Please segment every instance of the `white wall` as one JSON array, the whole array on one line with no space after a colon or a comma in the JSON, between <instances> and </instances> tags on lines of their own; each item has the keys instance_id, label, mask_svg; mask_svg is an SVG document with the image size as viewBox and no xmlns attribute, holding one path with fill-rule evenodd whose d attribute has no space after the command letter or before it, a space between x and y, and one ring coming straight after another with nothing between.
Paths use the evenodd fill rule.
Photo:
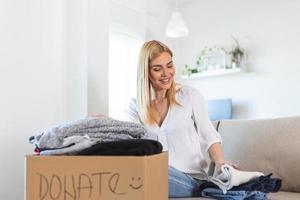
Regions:
<instances>
[{"instance_id":1,"label":"white wall","mask_svg":"<svg viewBox=\"0 0 300 200\"><path fill-rule=\"evenodd\" d=\"M108 67L108 22L109 15L108 0L97 1L93 0L88 1L82 0L62 1L58 0L44 1L34 0L30 1L16 0L5 0L0 2L0 89L1 93L0 104L0 134L1 138L0 143L1 148L0 155L0 199L11 200L18 200L23 199L24 181L24 155L33 152L33 145L28 144L28 139L30 135L52 125L86 116L88 114L96 112L107 113L108 95L107 71Z\"/></svg>"},{"instance_id":2,"label":"white wall","mask_svg":"<svg viewBox=\"0 0 300 200\"><path fill-rule=\"evenodd\" d=\"M169 1L154 0L150 1L144 0L112 0L111 7L111 21L114 23L118 23L126 26L138 34L143 36L147 40L159 40L167 43L171 40L165 36L165 31L166 25L169 19L171 14L172 6Z\"/></svg>"},{"instance_id":3,"label":"white wall","mask_svg":"<svg viewBox=\"0 0 300 200\"><path fill-rule=\"evenodd\" d=\"M88 93L87 84L88 86L87 80L88 68L87 61L88 57L87 50L88 49L87 42L87 19L88 6L85 0L72 0L72 4L70 1L61 1L63 5L62 16L62 25L63 29L62 38L63 45L62 64L62 75L63 73L62 82L63 87L62 98L62 102L63 104L62 111L65 115L64 120L71 120L78 119L78 117L87 115L87 91Z\"/></svg>"},{"instance_id":4,"label":"white wall","mask_svg":"<svg viewBox=\"0 0 300 200\"><path fill-rule=\"evenodd\" d=\"M88 96L87 104L88 108L88 115L97 113L108 114L108 68L109 64L108 61L109 39L108 41L109 33L109 0L105 0L101 1L97 0L90 0L88 1L87 34L87 66Z\"/></svg>"},{"instance_id":5,"label":"white wall","mask_svg":"<svg viewBox=\"0 0 300 200\"><path fill-rule=\"evenodd\" d=\"M40 128L58 121L64 118L64 114L62 111L62 69L61 71L62 62L61 58L62 54L62 17L61 13L62 7L59 0L47 1L32 1L10 0L8 1L0 1L0 73L0 89L1 93L0 106L0 133L1 137L0 144L1 148L0 155L1 161L0 178L1 184L0 195L0 199L14 200L21 199L23 195L24 157L25 153L33 149L28 143L28 136L33 132Z\"/></svg>"},{"instance_id":6,"label":"white wall","mask_svg":"<svg viewBox=\"0 0 300 200\"><path fill-rule=\"evenodd\" d=\"M175 57L177 57L178 75L182 71L184 64L194 64L200 51L205 45L212 46L216 45L228 47L232 44L231 35L238 36L242 46L246 48L249 54L248 62L250 73L236 75L198 79L188 81L180 80L184 83L194 86L204 94L209 99L228 97L233 98L234 109L233 112L234 118L264 118L296 115L300 115L300 96L297 85L300 85L300 62L299 58L300 48L300 13L298 12L300 8L300 2L296 0L285 1L283 0L274 1L270 0L261 1L257 0L247 0L243 1L233 0L224 1L220 0L207 1L199 0L181 7L182 12L190 30L190 34L188 37L171 41L178 46L175 50Z\"/></svg>"}]
</instances>

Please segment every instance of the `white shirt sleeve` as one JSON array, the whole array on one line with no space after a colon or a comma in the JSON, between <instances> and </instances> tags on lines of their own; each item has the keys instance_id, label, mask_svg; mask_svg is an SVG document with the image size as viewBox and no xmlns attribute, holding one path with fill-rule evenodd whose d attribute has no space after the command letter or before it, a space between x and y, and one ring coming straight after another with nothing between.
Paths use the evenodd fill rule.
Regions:
<instances>
[{"instance_id":1,"label":"white shirt sleeve","mask_svg":"<svg viewBox=\"0 0 300 200\"><path fill-rule=\"evenodd\" d=\"M127 113L127 117L129 121L139 123L141 123L140 118L138 114L137 108L136 101L135 99L131 99L129 105Z\"/></svg>"},{"instance_id":2,"label":"white shirt sleeve","mask_svg":"<svg viewBox=\"0 0 300 200\"><path fill-rule=\"evenodd\" d=\"M203 96L196 90L191 88L190 91L190 95L192 106L193 111L193 115L197 132L199 134L201 146L207 151L213 143L220 143L222 142L220 134L218 133L209 119L206 103L206 102Z\"/></svg>"}]
</instances>

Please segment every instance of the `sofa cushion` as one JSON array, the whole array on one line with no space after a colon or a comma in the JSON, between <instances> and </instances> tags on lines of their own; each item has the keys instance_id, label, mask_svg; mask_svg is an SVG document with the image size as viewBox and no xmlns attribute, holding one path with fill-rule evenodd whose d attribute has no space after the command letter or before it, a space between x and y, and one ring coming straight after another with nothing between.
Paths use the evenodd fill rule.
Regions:
<instances>
[{"instance_id":1,"label":"sofa cushion","mask_svg":"<svg viewBox=\"0 0 300 200\"><path fill-rule=\"evenodd\" d=\"M244 170L256 171L260 171L266 174L273 173L273 177L278 177L282 179L282 191L300 192L300 117L291 117L289 118L268 119L248 120L221 120L218 131L222 137L225 156L226 159L234 161Z\"/></svg>"},{"instance_id":2,"label":"sofa cushion","mask_svg":"<svg viewBox=\"0 0 300 200\"><path fill-rule=\"evenodd\" d=\"M285 192L281 191L282 192L273 193L269 193L268 195L268 199L271 200L299 200L300 198L300 193L289 192Z\"/></svg>"}]
</instances>

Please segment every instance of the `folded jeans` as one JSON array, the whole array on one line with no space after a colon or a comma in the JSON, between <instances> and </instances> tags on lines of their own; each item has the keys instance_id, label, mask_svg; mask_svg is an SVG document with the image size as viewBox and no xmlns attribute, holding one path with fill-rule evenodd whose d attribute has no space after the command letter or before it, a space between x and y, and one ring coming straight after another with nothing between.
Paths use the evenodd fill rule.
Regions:
<instances>
[{"instance_id":1,"label":"folded jeans","mask_svg":"<svg viewBox=\"0 0 300 200\"><path fill-rule=\"evenodd\" d=\"M201 196L206 197L211 197L215 198L219 200L267 200L267 198L266 193L265 193L258 191L233 191L229 190L225 195L222 190L218 188L206 188L201 192Z\"/></svg>"}]
</instances>

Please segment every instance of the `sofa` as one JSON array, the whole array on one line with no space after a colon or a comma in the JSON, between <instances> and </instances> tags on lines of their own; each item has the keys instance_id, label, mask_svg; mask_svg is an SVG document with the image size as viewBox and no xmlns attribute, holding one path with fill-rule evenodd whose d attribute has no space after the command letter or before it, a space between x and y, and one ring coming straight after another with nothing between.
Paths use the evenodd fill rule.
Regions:
<instances>
[{"instance_id":1,"label":"sofa","mask_svg":"<svg viewBox=\"0 0 300 200\"><path fill-rule=\"evenodd\" d=\"M282 186L280 192L268 194L268 199L275 200L300 200L300 116L292 117L268 119L240 120L222 120L214 122L214 125L218 131L222 136L223 141L222 145L224 150L225 158L238 164L243 170L252 171L260 171L266 174L273 173L273 177L278 177L282 179ZM205 199L207 198L181 198L181 200L196 200Z\"/></svg>"}]
</instances>

